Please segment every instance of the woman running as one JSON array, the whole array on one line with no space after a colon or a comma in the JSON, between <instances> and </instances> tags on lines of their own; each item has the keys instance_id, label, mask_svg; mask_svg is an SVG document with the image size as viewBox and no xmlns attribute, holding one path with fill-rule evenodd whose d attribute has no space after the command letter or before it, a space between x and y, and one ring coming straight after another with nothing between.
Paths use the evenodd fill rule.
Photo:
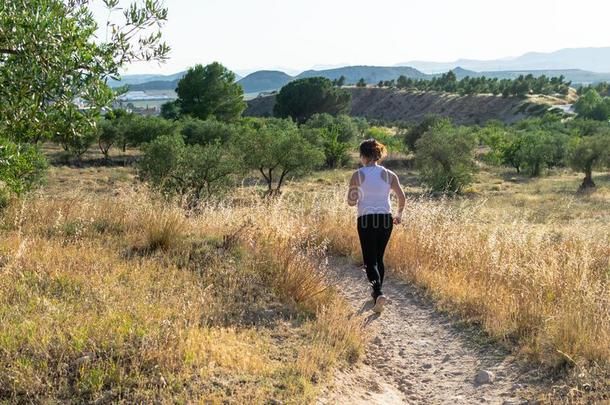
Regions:
<instances>
[{"instance_id":1,"label":"woman running","mask_svg":"<svg viewBox=\"0 0 610 405\"><path fill-rule=\"evenodd\" d=\"M375 312L381 312L387 299L382 290L384 275L384 270L383 256L392 231L393 224L400 224L406 198L398 179L395 173L378 164L386 155L386 149L384 145L374 139L362 141L359 148L362 167L353 174L350 181L348 195L348 206L357 206L357 226L363 259L368 279L371 284ZM390 202L390 190L394 191L398 199L398 209L396 215L392 217Z\"/></svg>"}]
</instances>

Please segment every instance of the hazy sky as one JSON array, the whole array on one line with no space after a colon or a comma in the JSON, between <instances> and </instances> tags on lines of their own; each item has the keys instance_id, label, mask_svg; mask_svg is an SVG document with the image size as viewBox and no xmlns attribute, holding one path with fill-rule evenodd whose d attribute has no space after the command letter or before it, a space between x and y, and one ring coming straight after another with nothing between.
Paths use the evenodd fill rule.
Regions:
<instances>
[{"instance_id":1,"label":"hazy sky","mask_svg":"<svg viewBox=\"0 0 610 405\"><path fill-rule=\"evenodd\" d=\"M197 63L219 62L236 71L282 68L300 71L313 67L352 64L391 65L412 60L451 61L460 58L488 59L515 56L531 51L553 51L563 47L610 46L610 27L607 19L610 14L610 0L372 0L164 0L169 12L169 20L164 29L165 38L172 48L171 60L160 67L157 63L132 65L127 73L174 73Z\"/></svg>"}]
</instances>

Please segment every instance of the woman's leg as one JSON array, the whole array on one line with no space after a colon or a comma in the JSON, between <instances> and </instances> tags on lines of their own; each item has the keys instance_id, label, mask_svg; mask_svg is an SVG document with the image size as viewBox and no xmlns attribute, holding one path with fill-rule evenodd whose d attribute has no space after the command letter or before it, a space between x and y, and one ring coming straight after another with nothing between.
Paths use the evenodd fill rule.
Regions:
<instances>
[{"instance_id":1,"label":"woman's leg","mask_svg":"<svg viewBox=\"0 0 610 405\"><path fill-rule=\"evenodd\" d=\"M381 222L378 234L376 250L375 254L376 258L377 267L380 279L380 287L382 287L384 279L385 270L384 263L384 254L393 229L392 217L388 214L389 215L385 216Z\"/></svg>"},{"instance_id":2,"label":"woman's leg","mask_svg":"<svg viewBox=\"0 0 610 405\"><path fill-rule=\"evenodd\" d=\"M378 232L373 226L371 218L367 216L358 217L358 231L361 247L363 260L366 270L367 277L373 288L375 297L381 293L381 279L377 265L377 248Z\"/></svg>"}]
</instances>

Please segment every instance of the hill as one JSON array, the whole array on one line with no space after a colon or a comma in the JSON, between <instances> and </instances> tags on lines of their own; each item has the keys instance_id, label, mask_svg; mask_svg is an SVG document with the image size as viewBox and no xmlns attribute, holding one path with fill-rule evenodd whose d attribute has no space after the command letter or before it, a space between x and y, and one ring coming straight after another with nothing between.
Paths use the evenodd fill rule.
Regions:
<instances>
[{"instance_id":1,"label":"hill","mask_svg":"<svg viewBox=\"0 0 610 405\"><path fill-rule=\"evenodd\" d=\"M359 66L348 66L344 67L325 70L309 70L302 73L295 78L298 79L319 76L327 78L331 80L338 79L344 75L346 79L346 83L354 84L362 78L369 84L375 84L380 81L384 81L397 79L401 75L415 79L424 79L432 77L411 67L403 67Z\"/></svg>"},{"instance_id":2,"label":"hill","mask_svg":"<svg viewBox=\"0 0 610 405\"><path fill-rule=\"evenodd\" d=\"M601 47L599 48L568 48L548 53L536 52L530 52L514 58L506 58L491 60L460 59L450 62L410 61L398 64L397 66L410 66L428 73L440 73L459 67L476 71L538 70L578 69L601 73L610 71L610 47Z\"/></svg>"},{"instance_id":3,"label":"hill","mask_svg":"<svg viewBox=\"0 0 610 405\"><path fill-rule=\"evenodd\" d=\"M143 83L139 84L128 85L129 91L139 91L162 90L176 90L177 86L180 79L169 81L157 80Z\"/></svg>"},{"instance_id":4,"label":"hill","mask_svg":"<svg viewBox=\"0 0 610 405\"><path fill-rule=\"evenodd\" d=\"M175 89L176 85L168 83L176 83L186 74L186 70L169 75L149 74L145 74L123 75L120 80L111 79L108 83L113 88L126 85L130 86L130 90L162 90ZM236 80L240 80L242 77L236 73ZM154 83L150 86L156 86L157 88L148 87L148 83ZM167 82L167 85L159 84L162 82Z\"/></svg>"},{"instance_id":5,"label":"hill","mask_svg":"<svg viewBox=\"0 0 610 405\"><path fill-rule=\"evenodd\" d=\"M281 71L268 71L258 71L246 76L237 82L243 87L245 93L254 93L279 89L295 78Z\"/></svg>"},{"instance_id":6,"label":"hill","mask_svg":"<svg viewBox=\"0 0 610 405\"><path fill-rule=\"evenodd\" d=\"M375 120L419 122L428 114L436 114L449 117L457 124L476 124L494 120L512 123L520 120L545 108L530 104L522 99L514 97L503 98L499 96L485 95L473 95L461 96L453 94L434 92L415 92L403 91L381 88L358 88L352 87L346 89L352 94L352 103L349 115ZM248 116L271 116L275 102L275 95L260 97L248 101L248 107L244 113Z\"/></svg>"}]
</instances>

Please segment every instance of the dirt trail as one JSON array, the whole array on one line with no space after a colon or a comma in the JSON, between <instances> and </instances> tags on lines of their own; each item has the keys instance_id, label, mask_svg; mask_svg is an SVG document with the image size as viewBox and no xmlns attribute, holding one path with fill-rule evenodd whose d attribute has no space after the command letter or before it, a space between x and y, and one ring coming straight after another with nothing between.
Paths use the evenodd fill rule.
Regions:
<instances>
[{"instance_id":1,"label":"dirt trail","mask_svg":"<svg viewBox=\"0 0 610 405\"><path fill-rule=\"evenodd\" d=\"M476 334L455 326L452 318L437 312L429 301L419 297L413 287L399 281L390 274L385 279L384 292L391 300L381 315L372 314L372 302L366 276L360 267L350 263L347 259L333 258L329 267L340 291L357 312L363 315L372 339L366 351L363 364L354 369L341 371L336 377L333 385L320 397L319 404L398 404L402 403L419 404L517 404L528 403L523 399L527 392L535 388L539 377L535 371L527 371L520 367L515 360L504 351L492 345L476 341ZM474 379L481 370L491 371L495 376L492 384L477 384Z\"/></svg>"}]
</instances>

